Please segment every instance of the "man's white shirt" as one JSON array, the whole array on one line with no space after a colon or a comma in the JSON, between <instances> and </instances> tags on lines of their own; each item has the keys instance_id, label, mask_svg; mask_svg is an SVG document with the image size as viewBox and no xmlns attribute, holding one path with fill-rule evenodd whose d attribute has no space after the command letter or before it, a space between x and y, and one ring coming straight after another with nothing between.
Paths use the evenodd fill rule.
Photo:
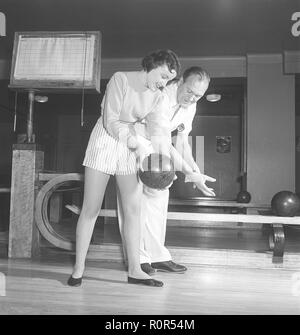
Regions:
<instances>
[{"instance_id":1,"label":"man's white shirt","mask_svg":"<svg viewBox=\"0 0 300 335\"><path fill-rule=\"evenodd\" d=\"M179 133L188 135L192 129L192 124L196 111L196 104L191 105L186 108L180 106L177 101L177 95L178 83L176 82L165 87L163 91L168 97L170 105L170 109L166 112L169 113L169 116L171 132L177 129Z\"/></svg>"}]
</instances>

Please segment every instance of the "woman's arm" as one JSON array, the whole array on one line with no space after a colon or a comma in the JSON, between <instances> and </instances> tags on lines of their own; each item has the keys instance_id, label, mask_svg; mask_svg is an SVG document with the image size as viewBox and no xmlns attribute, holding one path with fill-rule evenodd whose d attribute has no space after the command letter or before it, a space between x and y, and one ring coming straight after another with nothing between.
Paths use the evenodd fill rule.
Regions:
<instances>
[{"instance_id":1,"label":"woman's arm","mask_svg":"<svg viewBox=\"0 0 300 335\"><path fill-rule=\"evenodd\" d=\"M122 109L124 97L126 93L127 87L127 80L126 75L120 72L116 72L112 77L108 83L102 105L104 126L109 134L126 145L128 145L128 139L135 135L135 131L133 125L120 121L120 114Z\"/></svg>"}]
</instances>

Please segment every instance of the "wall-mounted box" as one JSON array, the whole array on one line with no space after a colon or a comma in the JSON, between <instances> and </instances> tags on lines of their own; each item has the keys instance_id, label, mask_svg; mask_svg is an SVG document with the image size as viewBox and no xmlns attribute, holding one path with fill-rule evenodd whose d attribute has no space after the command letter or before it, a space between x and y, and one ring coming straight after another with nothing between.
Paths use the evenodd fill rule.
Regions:
<instances>
[{"instance_id":1,"label":"wall-mounted box","mask_svg":"<svg viewBox=\"0 0 300 335\"><path fill-rule=\"evenodd\" d=\"M57 92L64 91L71 93L82 92L82 90L93 92L100 92L101 56L101 35L100 31L67 32L53 31L45 31L41 32L16 32L15 35L9 88L19 90L30 90L35 89L39 91Z\"/></svg>"}]
</instances>

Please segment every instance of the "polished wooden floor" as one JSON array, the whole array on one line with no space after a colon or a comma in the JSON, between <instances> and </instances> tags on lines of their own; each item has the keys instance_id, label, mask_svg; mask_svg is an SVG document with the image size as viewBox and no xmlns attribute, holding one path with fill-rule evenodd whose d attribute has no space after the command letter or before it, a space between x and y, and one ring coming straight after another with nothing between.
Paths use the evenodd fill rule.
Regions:
<instances>
[{"instance_id":1,"label":"polished wooden floor","mask_svg":"<svg viewBox=\"0 0 300 335\"><path fill-rule=\"evenodd\" d=\"M0 247L0 268L2 285L5 277L5 293L0 287L0 314L10 315L27 314L25 315L66 314L128 315L211 315L241 315L300 314L300 268L288 269L283 267L263 268L250 268L231 265L222 266L186 264L189 270L184 274L176 274L156 273L155 278L163 281L165 285L161 288L156 288L126 284L127 275L122 262L102 261L88 259L85 276L82 286L78 288L72 288L65 285L72 268L74 257L73 253L61 251L55 248L43 247L41 255L38 259L30 260L15 259L11 260L5 257L6 247L3 243Z\"/></svg>"},{"instance_id":2,"label":"polished wooden floor","mask_svg":"<svg viewBox=\"0 0 300 335\"><path fill-rule=\"evenodd\" d=\"M43 239L39 258L29 260L23 259L7 259L7 233L0 231L0 315L11 315L79 314L110 315L273 315L300 314L300 229L286 226L286 241L284 261L282 264L272 264L272 252L268 250L268 235L262 229L250 229L233 223L232 228L216 227L212 228L209 224L201 228L195 228L171 226L167 230L166 242L174 260L186 265L189 270L184 274L157 273L154 278L164 281L164 288L155 288L128 284L126 271L123 263L119 244L112 244L121 240L116 225L107 225L105 232L101 223L96 226L92 240L100 249L89 251L83 285L78 288L70 288L66 283L71 272L75 253L53 247ZM52 224L56 231L74 240L76 220L69 220L63 223Z\"/></svg>"}]
</instances>

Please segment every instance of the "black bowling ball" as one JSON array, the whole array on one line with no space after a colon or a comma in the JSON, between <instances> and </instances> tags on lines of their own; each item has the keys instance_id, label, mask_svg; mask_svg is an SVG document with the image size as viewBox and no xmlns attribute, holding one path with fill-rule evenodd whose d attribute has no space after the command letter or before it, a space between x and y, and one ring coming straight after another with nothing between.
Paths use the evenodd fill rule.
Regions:
<instances>
[{"instance_id":1,"label":"black bowling ball","mask_svg":"<svg viewBox=\"0 0 300 335\"><path fill-rule=\"evenodd\" d=\"M168 157L164 155L156 153L153 153L146 157L142 163L143 171L139 169L139 177L143 184L151 188L158 189L164 189L171 185L174 179L175 175L174 165L172 160Z\"/></svg>"},{"instance_id":2,"label":"black bowling ball","mask_svg":"<svg viewBox=\"0 0 300 335\"><path fill-rule=\"evenodd\" d=\"M250 193L244 190L245 191L240 191L237 196L237 202L240 203L249 203L251 199L251 197Z\"/></svg>"},{"instance_id":3,"label":"black bowling ball","mask_svg":"<svg viewBox=\"0 0 300 335\"><path fill-rule=\"evenodd\" d=\"M295 216L295 215L300 209L300 198L294 193L290 191L280 191L274 195L271 201L271 206L273 214L277 215L278 216L285 216L290 217Z\"/></svg>"}]
</instances>

